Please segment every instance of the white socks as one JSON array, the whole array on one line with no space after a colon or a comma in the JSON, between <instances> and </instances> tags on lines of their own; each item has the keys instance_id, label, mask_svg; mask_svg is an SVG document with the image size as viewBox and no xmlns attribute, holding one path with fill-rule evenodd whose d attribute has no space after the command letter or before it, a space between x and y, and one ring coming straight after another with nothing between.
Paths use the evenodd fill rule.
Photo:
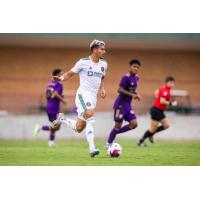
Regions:
<instances>
[{"instance_id":1,"label":"white socks","mask_svg":"<svg viewBox=\"0 0 200 200\"><path fill-rule=\"evenodd\" d=\"M67 118L63 118L65 119L61 119L61 122L66 124L68 128L73 129L71 130L76 131L76 120L74 120Z\"/></svg>"},{"instance_id":2,"label":"white socks","mask_svg":"<svg viewBox=\"0 0 200 200\"><path fill-rule=\"evenodd\" d=\"M95 120L94 117L92 117L88 119L87 120L85 132L87 141L89 145L89 149L91 153L95 148L94 141L94 124Z\"/></svg>"},{"instance_id":3,"label":"white socks","mask_svg":"<svg viewBox=\"0 0 200 200\"><path fill-rule=\"evenodd\" d=\"M94 117L92 117L88 119L87 118L85 132L87 141L88 143L90 152L91 152L95 149L94 140L94 124L95 120ZM60 119L61 122L66 124L68 128L72 129L72 130L76 131L76 120L68 119L70 118Z\"/></svg>"}]
</instances>

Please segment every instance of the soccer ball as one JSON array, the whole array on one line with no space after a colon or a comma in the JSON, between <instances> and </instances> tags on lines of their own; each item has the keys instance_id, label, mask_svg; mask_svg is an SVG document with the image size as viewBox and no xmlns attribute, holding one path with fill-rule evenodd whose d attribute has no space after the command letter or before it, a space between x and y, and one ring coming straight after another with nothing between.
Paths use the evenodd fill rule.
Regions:
<instances>
[{"instance_id":1,"label":"soccer ball","mask_svg":"<svg viewBox=\"0 0 200 200\"><path fill-rule=\"evenodd\" d=\"M118 143L114 143L108 148L107 153L110 157L119 157L122 153L122 148Z\"/></svg>"}]
</instances>

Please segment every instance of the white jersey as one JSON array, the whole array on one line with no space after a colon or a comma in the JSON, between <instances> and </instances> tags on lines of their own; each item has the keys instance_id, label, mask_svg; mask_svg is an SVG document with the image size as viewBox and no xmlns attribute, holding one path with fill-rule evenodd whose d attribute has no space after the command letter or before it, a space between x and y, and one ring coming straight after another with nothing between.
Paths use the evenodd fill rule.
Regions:
<instances>
[{"instance_id":1,"label":"white jersey","mask_svg":"<svg viewBox=\"0 0 200 200\"><path fill-rule=\"evenodd\" d=\"M83 92L81 93L85 92L90 93L93 97L97 97L96 96L100 87L102 77L105 76L107 68L107 63L105 60L101 59L100 59L98 63L94 63L89 56L88 58L84 58L79 60L71 70L72 71L75 73L79 73L80 81L80 85L78 91Z\"/></svg>"}]
</instances>

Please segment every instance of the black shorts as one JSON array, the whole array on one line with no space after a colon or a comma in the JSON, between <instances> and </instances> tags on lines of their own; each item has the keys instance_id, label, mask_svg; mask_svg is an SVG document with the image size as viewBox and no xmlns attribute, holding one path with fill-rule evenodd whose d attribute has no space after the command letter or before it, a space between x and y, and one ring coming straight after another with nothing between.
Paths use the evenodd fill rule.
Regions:
<instances>
[{"instance_id":1,"label":"black shorts","mask_svg":"<svg viewBox=\"0 0 200 200\"><path fill-rule=\"evenodd\" d=\"M166 117L163 110L161 110L155 107L151 107L150 111L151 119L156 121L160 121Z\"/></svg>"}]
</instances>

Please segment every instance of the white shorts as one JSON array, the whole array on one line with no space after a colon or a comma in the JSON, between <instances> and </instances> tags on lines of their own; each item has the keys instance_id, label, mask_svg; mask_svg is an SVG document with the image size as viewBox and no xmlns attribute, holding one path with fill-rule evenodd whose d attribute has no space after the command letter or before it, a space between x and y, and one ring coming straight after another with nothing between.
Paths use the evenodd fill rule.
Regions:
<instances>
[{"instance_id":1,"label":"white shorts","mask_svg":"<svg viewBox=\"0 0 200 200\"><path fill-rule=\"evenodd\" d=\"M83 117L83 115L86 110L90 109L94 109L96 108L97 98L96 98L89 93L87 92L83 92L77 91L76 95L75 102L77 109L78 116L81 120Z\"/></svg>"}]
</instances>

